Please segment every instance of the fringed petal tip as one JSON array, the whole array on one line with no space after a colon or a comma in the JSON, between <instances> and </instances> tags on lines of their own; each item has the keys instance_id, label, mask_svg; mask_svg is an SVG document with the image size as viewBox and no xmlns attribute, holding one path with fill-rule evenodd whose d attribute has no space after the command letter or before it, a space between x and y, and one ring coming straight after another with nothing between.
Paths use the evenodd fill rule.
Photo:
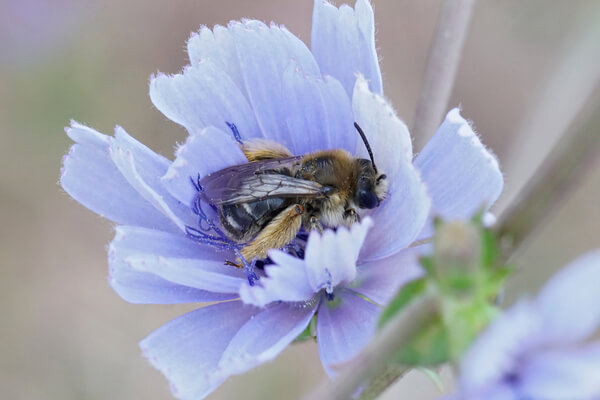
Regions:
<instances>
[{"instance_id":1,"label":"fringed petal tip","mask_svg":"<svg viewBox=\"0 0 600 400\"><path fill-rule=\"evenodd\" d=\"M351 283L356 278L356 262L369 228L374 224L370 217L365 217L361 223L354 224L350 229L343 227L338 228L336 232L327 229L322 235L314 231L309 237L305 253L306 270L309 282L314 292L324 289L329 294L333 293L334 288L341 284Z\"/></svg>"},{"instance_id":2,"label":"fringed petal tip","mask_svg":"<svg viewBox=\"0 0 600 400\"><path fill-rule=\"evenodd\" d=\"M260 307L264 307L268 304L278 301L299 302L309 302L314 296L314 292L308 281L306 270L304 261L277 250L271 250L268 255L275 264L265 266L265 275L252 285L245 281L240 287L239 290L240 299L245 303Z\"/></svg>"},{"instance_id":3,"label":"fringed petal tip","mask_svg":"<svg viewBox=\"0 0 600 400\"><path fill-rule=\"evenodd\" d=\"M375 46L374 14L370 2L362 0L357 1L354 8L344 4L338 8L327 1L315 0L314 5L311 39L311 49L321 68L322 72L332 75L341 82L349 95L351 95L356 79L356 73L359 72L363 74L369 79L371 90L376 93L383 94L382 82L378 59Z\"/></svg>"},{"instance_id":4,"label":"fringed petal tip","mask_svg":"<svg viewBox=\"0 0 600 400\"><path fill-rule=\"evenodd\" d=\"M498 160L494 153L489 149L485 147L473 127L472 121L466 119L461 115L461 111L459 107L455 107L448 112L445 119L448 122L455 125L459 125L459 127L456 131L457 135L466 138L470 138L472 145L480 149L483 156L488 162L490 164L497 169L501 177L502 177Z\"/></svg>"},{"instance_id":5,"label":"fringed petal tip","mask_svg":"<svg viewBox=\"0 0 600 400\"><path fill-rule=\"evenodd\" d=\"M494 155L486 149L467 120L462 117L458 108L454 108L448 112L445 119L433 137L415 159L414 164L419 169L432 197L432 208L429 219L419 237L421 239L431 236L433 232L432 217L437 215L447 220L467 219L482 209L487 210L499 197L503 189L504 181L498 162Z\"/></svg>"}]
</instances>

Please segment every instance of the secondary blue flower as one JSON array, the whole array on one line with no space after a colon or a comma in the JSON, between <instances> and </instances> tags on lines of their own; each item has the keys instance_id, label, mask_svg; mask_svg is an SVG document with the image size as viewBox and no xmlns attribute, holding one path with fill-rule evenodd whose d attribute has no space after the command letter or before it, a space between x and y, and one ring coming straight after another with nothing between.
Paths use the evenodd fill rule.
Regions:
<instances>
[{"instance_id":1,"label":"secondary blue flower","mask_svg":"<svg viewBox=\"0 0 600 400\"><path fill-rule=\"evenodd\" d=\"M410 133L384 98L375 48L373 12L367 0L358 0L354 9L345 5L338 9L325 1L315 0L311 51L285 28L256 21L231 22L227 27L203 28L187 42L191 65L175 76L158 75L151 80L150 95L155 106L169 118L187 128L190 137L177 150L174 162L159 156L117 127L114 137L106 136L74 122L66 132L76 143L65 158L61 184L66 191L85 206L118 224L109 252L110 284L127 302L163 304L226 301L185 314L160 328L140 343L149 360L167 376L177 397L193 400L207 395L227 378L274 358L307 327L315 315L319 350L327 372L356 355L372 337L380 309L403 284L421 274L416 258L421 246L406 249L414 242L431 236L433 214L448 219L468 218L483 205L490 206L499 196L503 183L496 159L485 149L457 109L451 110L433 139L413 161ZM205 245L207 235L220 239L211 208L200 201L197 178L246 161L233 131L239 131L242 140L266 138L282 144L296 155L337 147L366 158L367 153L352 124L356 120L368 136L378 168L386 172L389 184L388 198L350 229L343 228L299 239L301 258L295 258L283 251L273 250L269 254L273 263L255 271L237 269L223 264L236 258L234 245Z\"/></svg>"},{"instance_id":2,"label":"secondary blue flower","mask_svg":"<svg viewBox=\"0 0 600 400\"><path fill-rule=\"evenodd\" d=\"M461 363L460 394L452 399L475 400L481 399L500 400L518 400L522 399L541 400L583 400L600 398L600 341L591 341L594 332L600 327L600 291L597 286L600 281L600 249L576 259L554 276L544 287L535 299L523 299L498 318L485 330L468 351Z\"/></svg>"}]
</instances>

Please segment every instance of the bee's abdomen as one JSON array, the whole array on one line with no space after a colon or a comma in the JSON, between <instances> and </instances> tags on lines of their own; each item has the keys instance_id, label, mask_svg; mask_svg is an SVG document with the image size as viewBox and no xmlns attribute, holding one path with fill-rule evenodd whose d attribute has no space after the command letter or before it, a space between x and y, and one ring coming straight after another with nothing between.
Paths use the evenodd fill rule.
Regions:
<instances>
[{"instance_id":1,"label":"bee's abdomen","mask_svg":"<svg viewBox=\"0 0 600 400\"><path fill-rule=\"evenodd\" d=\"M262 228L280 212L284 208L288 205L289 200L281 198L273 198L246 203L220 206L220 220L226 234L233 240L240 243L248 242L258 234Z\"/></svg>"}]
</instances>

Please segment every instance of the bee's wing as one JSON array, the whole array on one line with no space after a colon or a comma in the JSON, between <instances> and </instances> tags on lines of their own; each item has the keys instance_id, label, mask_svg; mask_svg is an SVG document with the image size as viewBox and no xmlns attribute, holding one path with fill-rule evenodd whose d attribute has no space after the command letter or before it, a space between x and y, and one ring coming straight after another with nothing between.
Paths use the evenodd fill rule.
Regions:
<instances>
[{"instance_id":1,"label":"bee's wing","mask_svg":"<svg viewBox=\"0 0 600 400\"><path fill-rule=\"evenodd\" d=\"M209 204L222 205L235 204L279 197L319 197L324 195L324 187L317 182L295 178L285 174L283 171L301 163L304 156L296 156L282 159L270 159L232 166L215 172L201 179L200 184L203 189L203 197Z\"/></svg>"}]
</instances>

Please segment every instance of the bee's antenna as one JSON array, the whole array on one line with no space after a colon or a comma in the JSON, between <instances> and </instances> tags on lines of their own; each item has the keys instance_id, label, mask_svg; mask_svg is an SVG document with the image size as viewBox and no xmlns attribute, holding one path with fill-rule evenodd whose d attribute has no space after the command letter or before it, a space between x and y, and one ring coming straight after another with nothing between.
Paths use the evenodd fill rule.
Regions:
<instances>
[{"instance_id":1,"label":"bee's antenna","mask_svg":"<svg viewBox=\"0 0 600 400\"><path fill-rule=\"evenodd\" d=\"M356 121L355 123L354 121L354 125L361 137L365 145L371 160L373 167L373 168L377 174L377 169L374 160L373 154L369 143L363 131Z\"/></svg>"}]
</instances>

